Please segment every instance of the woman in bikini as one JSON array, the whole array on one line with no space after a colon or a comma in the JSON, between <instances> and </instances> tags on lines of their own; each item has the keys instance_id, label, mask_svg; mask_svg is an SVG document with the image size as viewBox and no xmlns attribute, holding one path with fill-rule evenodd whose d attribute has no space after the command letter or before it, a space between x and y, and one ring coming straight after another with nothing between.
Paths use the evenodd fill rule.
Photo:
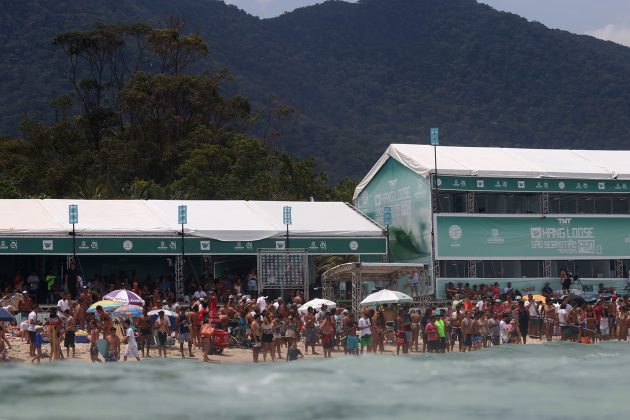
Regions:
<instances>
[{"instance_id":1,"label":"woman in bikini","mask_svg":"<svg viewBox=\"0 0 630 420\"><path fill-rule=\"evenodd\" d=\"M201 319L199 319L199 308L196 304L192 306L192 311L188 313L189 320L191 327L192 341L194 346L201 347L200 329L201 327Z\"/></svg>"},{"instance_id":2,"label":"woman in bikini","mask_svg":"<svg viewBox=\"0 0 630 420\"><path fill-rule=\"evenodd\" d=\"M273 362L275 362L275 358L273 346L273 326L269 313L265 310L264 314L264 318L263 322L261 326L262 332L262 343L263 361L267 362L266 361L267 353L269 353Z\"/></svg>"}]
</instances>

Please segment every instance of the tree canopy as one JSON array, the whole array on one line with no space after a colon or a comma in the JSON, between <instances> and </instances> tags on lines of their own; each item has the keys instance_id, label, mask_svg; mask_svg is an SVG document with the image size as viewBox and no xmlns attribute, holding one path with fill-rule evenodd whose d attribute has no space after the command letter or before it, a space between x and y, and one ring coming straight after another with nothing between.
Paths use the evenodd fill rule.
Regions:
<instances>
[{"instance_id":1,"label":"tree canopy","mask_svg":"<svg viewBox=\"0 0 630 420\"><path fill-rule=\"evenodd\" d=\"M72 91L51 101L56 120L49 124L33 118L26 118L20 126L21 140L0 139L0 198L14 198L38 196L87 198L232 199L319 200L350 200L352 183L346 182L330 189L327 176L312 158L296 159L277 147L251 133L250 128L262 117L273 120L276 113L281 120L289 110L282 108L278 113L273 109L255 112L246 96L225 94L232 79L226 70L214 72L187 72L193 63L208 53L207 46L198 34L185 34L182 23L174 19L165 27L153 27L143 24L130 25L97 23L89 30L61 33L54 38L54 44L63 50L67 58L68 77Z\"/></svg>"}]
</instances>

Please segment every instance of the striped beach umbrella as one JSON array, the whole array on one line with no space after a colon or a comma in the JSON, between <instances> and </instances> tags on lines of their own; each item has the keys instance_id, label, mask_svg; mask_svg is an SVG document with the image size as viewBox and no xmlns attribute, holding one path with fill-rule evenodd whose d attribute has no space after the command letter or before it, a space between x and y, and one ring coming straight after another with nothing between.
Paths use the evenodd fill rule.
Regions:
<instances>
[{"instance_id":1,"label":"striped beach umbrella","mask_svg":"<svg viewBox=\"0 0 630 420\"><path fill-rule=\"evenodd\" d=\"M143 306L145 303L143 299L140 296L133 292L125 289L121 289L110 292L103 297L104 300L109 300L122 303L122 304L131 305Z\"/></svg>"},{"instance_id":2,"label":"striped beach umbrella","mask_svg":"<svg viewBox=\"0 0 630 420\"><path fill-rule=\"evenodd\" d=\"M95 303L90 306L87 311L89 313L95 313L96 311L96 307L98 306L102 306L103 310L106 312L112 312L123 305L122 303L108 300L103 300Z\"/></svg>"},{"instance_id":3,"label":"striped beach umbrella","mask_svg":"<svg viewBox=\"0 0 630 420\"><path fill-rule=\"evenodd\" d=\"M143 315L143 309L141 306L133 305L123 305L113 311L113 315L117 317L125 318L129 318L140 317Z\"/></svg>"}]
</instances>

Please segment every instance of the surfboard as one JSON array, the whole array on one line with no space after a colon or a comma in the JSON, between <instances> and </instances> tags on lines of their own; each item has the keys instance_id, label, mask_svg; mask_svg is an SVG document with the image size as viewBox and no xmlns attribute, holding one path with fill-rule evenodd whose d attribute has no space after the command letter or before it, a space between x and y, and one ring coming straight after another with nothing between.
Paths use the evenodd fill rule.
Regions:
<instances>
[{"instance_id":1,"label":"surfboard","mask_svg":"<svg viewBox=\"0 0 630 420\"><path fill-rule=\"evenodd\" d=\"M97 340L96 345L98 351L101 356L106 357L108 353L108 344L107 340L102 339L98 339L100 340Z\"/></svg>"}]
</instances>

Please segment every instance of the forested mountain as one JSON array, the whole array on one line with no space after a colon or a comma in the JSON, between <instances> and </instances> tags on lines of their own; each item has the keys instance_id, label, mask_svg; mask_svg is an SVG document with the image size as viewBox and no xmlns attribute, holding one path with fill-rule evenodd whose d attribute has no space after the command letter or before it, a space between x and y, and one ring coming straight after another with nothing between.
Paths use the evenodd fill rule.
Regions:
<instances>
[{"instance_id":1,"label":"forested mountain","mask_svg":"<svg viewBox=\"0 0 630 420\"><path fill-rule=\"evenodd\" d=\"M427 142L428 127L441 127L441 144L531 147L603 148L627 148L630 131L630 49L615 44L547 28L514 15L496 11L473 0L363 0L356 4L334 1L297 10L272 19L261 20L216 0L82 0L23 0L19 2L1 0L0 11L4 17L0 32L0 132L13 136L23 114L35 112L45 121L54 119L49 102L61 94L73 92L64 74L69 64L62 50L52 45L53 36L64 31L89 29L96 22L166 24L173 15L185 23L185 31L199 33L208 45L208 54L196 64L195 71L214 71L225 65L236 80L225 87L230 94L241 93L253 99L254 110L284 103L298 111L280 127L284 135L272 140L294 154L315 156L336 180L344 176L360 178L390 142ZM279 128L269 124L252 126L252 132Z\"/></svg>"}]
</instances>

